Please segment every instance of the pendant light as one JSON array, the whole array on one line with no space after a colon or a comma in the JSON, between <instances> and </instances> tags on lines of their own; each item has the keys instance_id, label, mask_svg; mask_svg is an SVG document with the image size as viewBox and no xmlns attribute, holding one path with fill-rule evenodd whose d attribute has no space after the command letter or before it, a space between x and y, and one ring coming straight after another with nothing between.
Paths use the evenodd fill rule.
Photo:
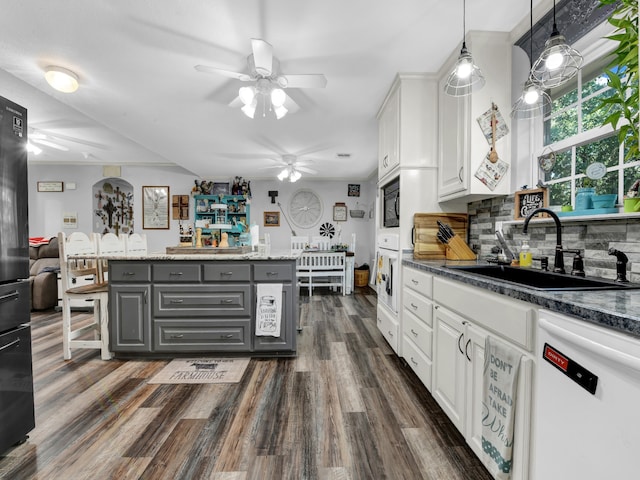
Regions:
<instances>
[{"instance_id":1,"label":"pendant light","mask_svg":"<svg viewBox=\"0 0 640 480\"><path fill-rule=\"evenodd\" d=\"M521 119L533 118L543 114L545 110L551 103L551 99L539 82L532 78L530 70L529 77L524 85L523 92L512 108L511 117ZM532 46L533 28L533 0L531 0L530 21L530 53L529 51L530 67L533 60L533 50Z\"/></svg>"},{"instance_id":2,"label":"pendant light","mask_svg":"<svg viewBox=\"0 0 640 480\"><path fill-rule=\"evenodd\" d=\"M444 90L449 95L458 97L467 95L478 90L484 86L485 82L484 76L478 66L474 64L471 54L467 49L466 44L466 0L463 0L463 39L461 51L453 70L448 77Z\"/></svg>"},{"instance_id":3,"label":"pendant light","mask_svg":"<svg viewBox=\"0 0 640 480\"><path fill-rule=\"evenodd\" d=\"M553 9L553 29L550 37L545 44L545 48L540 56L534 64L531 71L531 77L538 82L544 89L553 88L562 85L575 76L581 67L583 62L583 58L581 54L566 43L566 39L558 30L556 22L556 2L554 0Z\"/></svg>"}]
</instances>

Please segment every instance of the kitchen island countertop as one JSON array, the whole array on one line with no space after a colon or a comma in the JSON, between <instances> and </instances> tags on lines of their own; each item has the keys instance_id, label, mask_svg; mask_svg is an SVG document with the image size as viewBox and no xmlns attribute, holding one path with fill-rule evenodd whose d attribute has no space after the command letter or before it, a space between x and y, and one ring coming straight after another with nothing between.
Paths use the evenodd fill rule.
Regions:
<instances>
[{"instance_id":1,"label":"kitchen island countertop","mask_svg":"<svg viewBox=\"0 0 640 480\"><path fill-rule=\"evenodd\" d=\"M191 254L169 254L162 252L153 252L146 255L136 256L110 256L106 258L109 260L130 260L135 261L139 260L160 261L170 261L174 260L185 261L194 261L198 260L205 261L225 261L248 260L255 260L259 261L266 260L296 260L301 255L298 253L292 253L288 250L276 250L265 254L257 252L237 253L213 253Z\"/></svg>"},{"instance_id":2,"label":"kitchen island countertop","mask_svg":"<svg viewBox=\"0 0 640 480\"><path fill-rule=\"evenodd\" d=\"M404 254L403 259L403 265L426 271L445 278L458 281L516 299L534 304L546 309L563 314L574 316L598 325L611 328L633 336L640 337L640 289L597 291L540 291L521 286L471 274L446 266L465 264L458 261L434 260L429 261L413 259L411 254ZM474 264L477 262L467 262L467 264Z\"/></svg>"}]
</instances>

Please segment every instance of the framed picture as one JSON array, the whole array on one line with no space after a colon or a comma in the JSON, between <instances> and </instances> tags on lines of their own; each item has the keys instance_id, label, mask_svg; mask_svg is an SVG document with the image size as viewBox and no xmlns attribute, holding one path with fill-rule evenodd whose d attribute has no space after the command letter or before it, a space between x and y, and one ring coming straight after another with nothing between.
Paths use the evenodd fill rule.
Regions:
<instances>
[{"instance_id":1,"label":"framed picture","mask_svg":"<svg viewBox=\"0 0 640 480\"><path fill-rule=\"evenodd\" d=\"M526 218L528 215L536 209L548 206L548 190L545 188L541 188L537 189L521 190L515 192L515 199L514 218L517 220ZM547 216L544 213L542 217Z\"/></svg>"},{"instance_id":2,"label":"framed picture","mask_svg":"<svg viewBox=\"0 0 640 480\"><path fill-rule=\"evenodd\" d=\"M169 229L169 186L142 186L143 229Z\"/></svg>"},{"instance_id":3,"label":"framed picture","mask_svg":"<svg viewBox=\"0 0 640 480\"><path fill-rule=\"evenodd\" d=\"M333 207L333 220L336 221L346 221L347 219L347 208L345 203L336 203Z\"/></svg>"},{"instance_id":4,"label":"framed picture","mask_svg":"<svg viewBox=\"0 0 640 480\"><path fill-rule=\"evenodd\" d=\"M348 196L360 197L360 184L348 184Z\"/></svg>"},{"instance_id":5,"label":"framed picture","mask_svg":"<svg viewBox=\"0 0 640 480\"><path fill-rule=\"evenodd\" d=\"M264 226L269 227L280 226L280 212L266 211L264 213Z\"/></svg>"},{"instance_id":6,"label":"framed picture","mask_svg":"<svg viewBox=\"0 0 640 480\"><path fill-rule=\"evenodd\" d=\"M230 193L230 187L228 182L214 182L213 185L211 194L216 195L229 195Z\"/></svg>"},{"instance_id":7,"label":"framed picture","mask_svg":"<svg viewBox=\"0 0 640 480\"><path fill-rule=\"evenodd\" d=\"M37 192L63 192L63 181L37 181Z\"/></svg>"}]
</instances>

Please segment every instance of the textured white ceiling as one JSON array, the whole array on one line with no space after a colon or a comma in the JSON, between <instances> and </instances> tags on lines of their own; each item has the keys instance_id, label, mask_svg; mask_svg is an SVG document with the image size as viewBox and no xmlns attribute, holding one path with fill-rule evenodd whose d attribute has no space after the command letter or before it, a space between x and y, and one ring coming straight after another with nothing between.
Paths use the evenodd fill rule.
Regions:
<instances>
[{"instance_id":1,"label":"textured white ceiling","mask_svg":"<svg viewBox=\"0 0 640 480\"><path fill-rule=\"evenodd\" d=\"M317 179L366 179L377 169L377 138L376 113L397 72L437 72L447 57L460 47L462 36L462 0L55 0L4 1L0 18L0 94L29 108L29 125L50 136L52 140L69 148L68 153L46 147L39 157L30 156L30 161L52 163L139 164L174 163L204 178L240 176L263 179L278 174L277 161L283 154L296 154L318 171ZM329 81L325 89L287 89L287 93L301 106L299 111L280 120L270 116L250 119L228 104L236 97L241 81L195 71L197 63L237 71L246 71L246 57L251 51L250 38L262 38L272 44L282 73L323 73ZM510 31L523 20L528 24L529 0L467 0L467 30ZM67 67L79 74L81 87L74 95L55 92L44 81L43 68L51 64ZM337 153L351 153L351 159L337 159Z\"/></svg>"}]
</instances>

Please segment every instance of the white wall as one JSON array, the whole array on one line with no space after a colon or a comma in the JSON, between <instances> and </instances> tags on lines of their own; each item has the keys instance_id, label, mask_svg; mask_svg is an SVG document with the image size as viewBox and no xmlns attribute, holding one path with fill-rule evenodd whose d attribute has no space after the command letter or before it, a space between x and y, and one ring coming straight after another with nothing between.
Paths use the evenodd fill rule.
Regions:
<instances>
[{"instance_id":1,"label":"white wall","mask_svg":"<svg viewBox=\"0 0 640 480\"><path fill-rule=\"evenodd\" d=\"M324 204L324 214L318 225L308 230L293 227L298 235L319 235L319 224L326 222L336 223L332 219L333 205L337 202L345 202L349 209L365 209L365 217L361 219L348 217L347 222L341 222L343 243L349 243L353 232L357 234L356 264L369 263L374 256L374 219L368 217L375 200L375 184L371 182L341 181L316 181L303 179L293 184L282 182L275 179L251 181L252 197L250 207L251 222L259 225L261 237L265 232L270 233L272 249L289 249L291 232L282 213L280 227L263 227L263 211L279 211L278 205L270 203L269 190L276 190L280 193L277 198L288 218L288 203L292 194L300 188L309 188L318 193ZM55 165L29 164L29 236L54 236L63 229L63 212L77 212L79 231L90 232L95 230L92 208L92 186L103 178L102 165ZM178 220L170 220L170 230L142 230L141 186L170 186L170 195L190 194L196 176L179 167L160 166L151 168L142 166L122 166L121 178L133 184L134 194L134 230L139 233L146 233L150 252L164 252L166 247L178 245L179 225ZM66 184L63 192L37 192L37 181L62 181ZM347 197L347 183L361 183L360 197ZM76 182L76 190L67 190L67 182ZM193 205L191 201L190 222L193 222ZM75 230L64 230L69 233Z\"/></svg>"}]
</instances>

